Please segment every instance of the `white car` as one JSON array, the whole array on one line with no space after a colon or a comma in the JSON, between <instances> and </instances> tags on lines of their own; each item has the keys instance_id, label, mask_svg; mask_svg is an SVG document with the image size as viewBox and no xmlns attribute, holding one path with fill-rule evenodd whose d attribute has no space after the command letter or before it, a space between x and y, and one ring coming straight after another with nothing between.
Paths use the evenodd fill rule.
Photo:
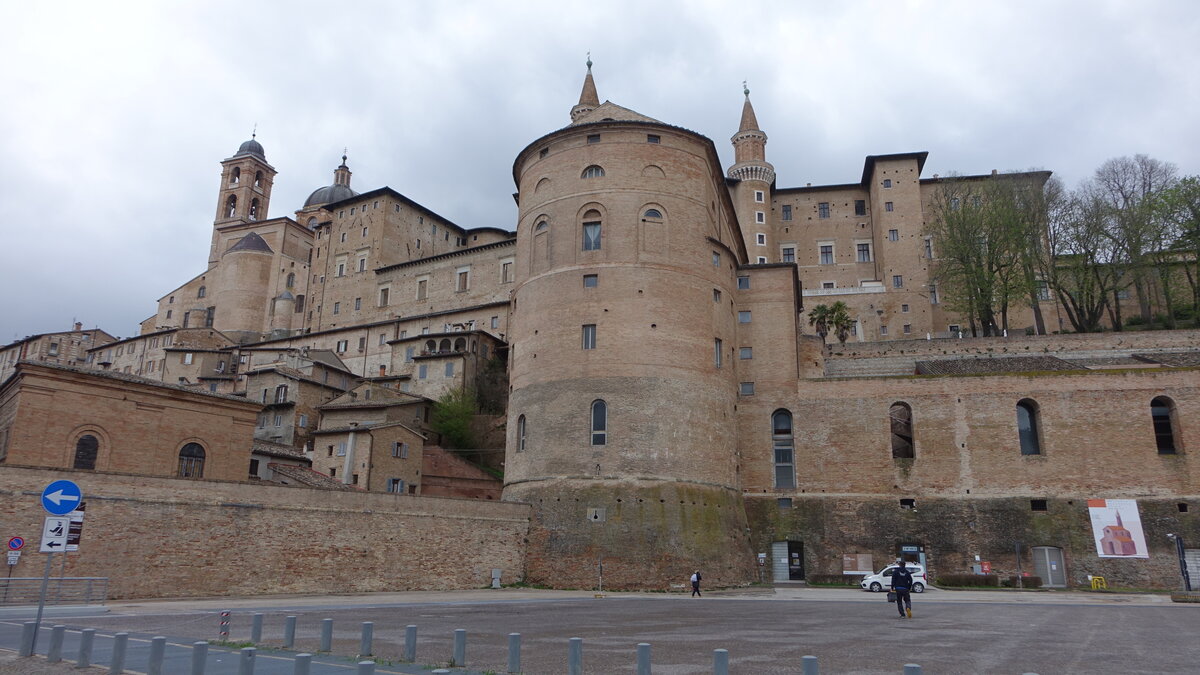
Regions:
<instances>
[{"instance_id":1,"label":"white car","mask_svg":"<svg viewBox=\"0 0 1200 675\"><path fill-rule=\"evenodd\" d=\"M860 588L874 592L879 592L885 590L891 590L891 577L894 571L898 566L893 564L888 566L879 572L865 577L860 583ZM906 566L911 573L913 578L912 592L921 593L925 590L927 580L924 567L916 563L906 563Z\"/></svg>"}]
</instances>

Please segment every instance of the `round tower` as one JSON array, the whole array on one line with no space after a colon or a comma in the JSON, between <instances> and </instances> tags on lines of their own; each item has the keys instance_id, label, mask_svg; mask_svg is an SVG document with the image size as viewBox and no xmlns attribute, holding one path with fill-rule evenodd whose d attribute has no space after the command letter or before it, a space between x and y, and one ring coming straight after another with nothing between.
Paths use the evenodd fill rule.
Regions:
<instances>
[{"instance_id":1,"label":"round tower","mask_svg":"<svg viewBox=\"0 0 1200 675\"><path fill-rule=\"evenodd\" d=\"M768 137L759 127L750 98L750 89L744 85L744 103L738 131L730 138L735 150L735 163L728 169L728 177L735 181L731 190L742 231L756 240L753 249L756 253L749 262L758 262L758 255L765 255L767 263L778 260L769 252L777 250L771 215L772 191L775 180L775 169L765 158L765 147Z\"/></svg>"},{"instance_id":2,"label":"round tower","mask_svg":"<svg viewBox=\"0 0 1200 675\"><path fill-rule=\"evenodd\" d=\"M735 585L751 582L755 571L738 480L735 413L737 384L732 361L736 316L732 303L738 264L746 258L715 148L709 139L606 102L581 115L572 109L573 123L532 143L515 159L514 174L519 196L515 285L511 318L510 394L504 499L531 503L535 510L526 563L529 582L561 587L594 587L603 561L604 584L624 588L663 588L699 567L710 584Z\"/></svg>"},{"instance_id":3,"label":"round tower","mask_svg":"<svg viewBox=\"0 0 1200 675\"><path fill-rule=\"evenodd\" d=\"M269 287L274 258L273 251L263 238L255 232L250 232L224 253L216 269L213 327L224 332L238 342L260 339L272 300L263 290Z\"/></svg>"}]
</instances>

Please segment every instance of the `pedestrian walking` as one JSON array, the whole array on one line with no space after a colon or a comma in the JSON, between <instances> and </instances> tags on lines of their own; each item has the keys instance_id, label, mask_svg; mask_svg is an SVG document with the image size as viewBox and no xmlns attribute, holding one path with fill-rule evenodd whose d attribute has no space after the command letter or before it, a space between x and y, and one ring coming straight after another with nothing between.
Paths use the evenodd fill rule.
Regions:
<instances>
[{"instance_id":1,"label":"pedestrian walking","mask_svg":"<svg viewBox=\"0 0 1200 675\"><path fill-rule=\"evenodd\" d=\"M691 576L690 580L692 587L692 597L696 597L698 596L702 597L700 589L701 574L697 569Z\"/></svg>"},{"instance_id":2,"label":"pedestrian walking","mask_svg":"<svg viewBox=\"0 0 1200 675\"><path fill-rule=\"evenodd\" d=\"M900 618L912 618L911 599L911 591L913 584L912 574L906 567L904 561L900 560L897 567L893 572L891 579L891 584Z\"/></svg>"}]
</instances>

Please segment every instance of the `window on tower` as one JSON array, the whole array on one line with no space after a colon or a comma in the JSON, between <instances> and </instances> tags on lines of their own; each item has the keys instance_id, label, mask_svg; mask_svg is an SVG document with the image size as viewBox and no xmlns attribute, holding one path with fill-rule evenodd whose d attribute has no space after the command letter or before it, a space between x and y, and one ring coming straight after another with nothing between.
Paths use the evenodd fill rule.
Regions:
<instances>
[{"instance_id":1,"label":"window on tower","mask_svg":"<svg viewBox=\"0 0 1200 675\"><path fill-rule=\"evenodd\" d=\"M237 199L235 195L229 195L229 196L226 202L225 217L230 218L234 217L235 213L236 213Z\"/></svg>"},{"instance_id":2,"label":"window on tower","mask_svg":"<svg viewBox=\"0 0 1200 675\"><path fill-rule=\"evenodd\" d=\"M263 171L256 171L253 186L257 188L261 188L263 179Z\"/></svg>"},{"instance_id":3,"label":"window on tower","mask_svg":"<svg viewBox=\"0 0 1200 675\"><path fill-rule=\"evenodd\" d=\"M259 213L259 200L256 198L251 201L249 212L249 218L252 220L257 220Z\"/></svg>"},{"instance_id":4,"label":"window on tower","mask_svg":"<svg viewBox=\"0 0 1200 675\"><path fill-rule=\"evenodd\" d=\"M581 177L585 179L603 177L605 174L603 168L597 165L592 165L587 167L586 167L582 173Z\"/></svg>"},{"instance_id":5,"label":"window on tower","mask_svg":"<svg viewBox=\"0 0 1200 675\"><path fill-rule=\"evenodd\" d=\"M585 221L582 225L582 250L586 251L597 250L601 250L601 222L598 220L600 215L598 211L593 210L585 214L585 218L595 218L596 220Z\"/></svg>"},{"instance_id":6,"label":"window on tower","mask_svg":"<svg viewBox=\"0 0 1200 675\"><path fill-rule=\"evenodd\" d=\"M230 184L235 185L239 184L241 171L240 167L234 167L231 172L230 177Z\"/></svg>"}]
</instances>

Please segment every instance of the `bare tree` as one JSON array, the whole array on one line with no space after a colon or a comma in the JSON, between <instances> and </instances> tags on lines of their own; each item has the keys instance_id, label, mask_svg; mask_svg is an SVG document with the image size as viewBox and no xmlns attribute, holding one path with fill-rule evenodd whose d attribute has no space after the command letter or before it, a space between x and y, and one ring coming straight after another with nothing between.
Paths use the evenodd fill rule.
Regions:
<instances>
[{"instance_id":1,"label":"bare tree","mask_svg":"<svg viewBox=\"0 0 1200 675\"><path fill-rule=\"evenodd\" d=\"M1117 253L1109 233L1110 209L1103 199L1086 185L1071 193L1065 194L1048 208L1047 255L1041 259L1041 273L1058 299L1074 330L1078 332L1096 332L1101 330L1101 323L1109 303L1110 294L1114 294L1120 282L1121 272L1116 262Z\"/></svg>"},{"instance_id":2,"label":"bare tree","mask_svg":"<svg viewBox=\"0 0 1200 675\"><path fill-rule=\"evenodd\" d=\"M1191 294L1191 304L1193 316L1200 320L1200 177L1189 175L1158 194L1154 207L1157 215L1165 221L1174 240L1169 246L1165 256L1169 258L1163 265L1182 269Z\"/></svg>"}]
</instances>

